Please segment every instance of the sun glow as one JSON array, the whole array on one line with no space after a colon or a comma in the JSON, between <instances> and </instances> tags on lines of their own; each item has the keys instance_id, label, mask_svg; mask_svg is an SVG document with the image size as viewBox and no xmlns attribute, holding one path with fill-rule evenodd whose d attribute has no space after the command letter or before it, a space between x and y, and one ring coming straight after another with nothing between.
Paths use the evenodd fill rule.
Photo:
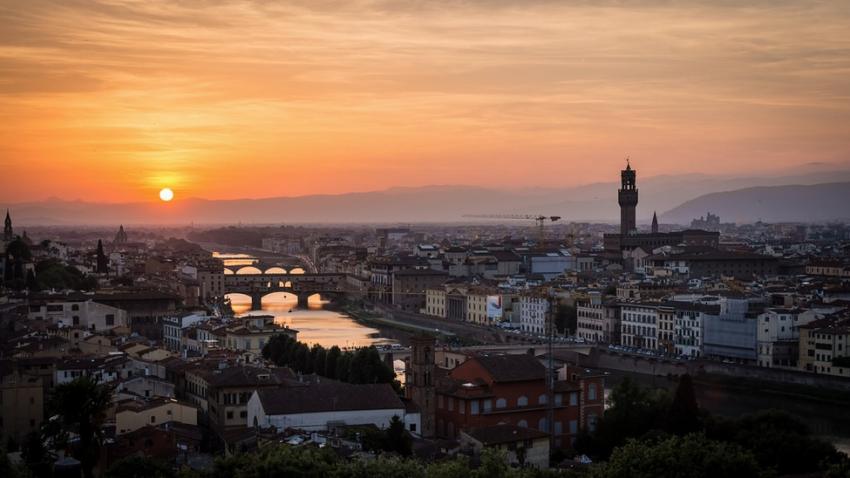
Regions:
<instances>
[{"instance_id":1,"label":"sun glow","mask_svg":"<svg viewBox=\"0 0 850 478\"><path fill-rule=\"evenodd\" d=\"M174 192L169 188L162 188L159 193L159 197L162 201L167 202L171 201L172 200L174 196Z\"/></svg>"}]
</instances>

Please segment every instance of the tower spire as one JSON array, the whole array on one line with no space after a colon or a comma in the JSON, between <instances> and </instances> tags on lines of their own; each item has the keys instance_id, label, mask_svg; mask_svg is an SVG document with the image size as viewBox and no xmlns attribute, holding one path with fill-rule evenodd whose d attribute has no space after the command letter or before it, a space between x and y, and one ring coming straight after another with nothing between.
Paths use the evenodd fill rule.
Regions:
<instances>
[{"instance_id":1,"label":"tower spire","mask_svg":"<svg viewBox=\"0 0 850 478\"><path fill-rule=\"evenodd\" d=\"M653 213L652 226L652 233L654 234L659 232L659 226L658 222L657 213L655 212Z\"/></svg>"},{"instance_id":2,"label":"tower spire","mask_svg":"<svg viewBox=\"0 0 850 478\"><path fill-rule=\"evenodd\" d=\"M636 171L630 167L630 162L627 157L627 168L621 171L621 187L618 192L618 201L621 209L620 232L621 236L625 236L636 231L636 207L638 203L638 191L636 185Z\"/></svg>"},{"instance_id":3,"label":"tower spire","mask_svg":"<svg viewBox=\"0 0 850 478\"><path fill-rule=\"evenodd\" d=\"M3 239L8 242L13 240L13 234L12 221L10 215L9 209L7 207L6 218L5 216L4 234Z\"/></svg>"}]
</instances>

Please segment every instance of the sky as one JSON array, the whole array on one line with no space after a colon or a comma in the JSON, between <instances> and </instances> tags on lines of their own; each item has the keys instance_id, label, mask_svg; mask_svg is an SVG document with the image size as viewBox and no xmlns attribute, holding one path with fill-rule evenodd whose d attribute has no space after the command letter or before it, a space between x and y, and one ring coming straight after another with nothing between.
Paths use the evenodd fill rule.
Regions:
<instances>
[{"instance_id":1,"label":"sky","mask_svg":"<svg viewBox=\"0 0 850 478\"><path fill-rule=\"evenodd\" d=\"M850 146L850 1L640 0L631 1L457 0L205 0L124 1L120 0L2 0L0 12L0 202L24 202L52 197L103 202L154 201L160 188L171 187L178 198L246 198L367 191L402 186L465 184L502 188L557 187L616 179L627 155L644 176L687 173L755 174L817 162L847 161Z\"/></svg>"}]
</instances>

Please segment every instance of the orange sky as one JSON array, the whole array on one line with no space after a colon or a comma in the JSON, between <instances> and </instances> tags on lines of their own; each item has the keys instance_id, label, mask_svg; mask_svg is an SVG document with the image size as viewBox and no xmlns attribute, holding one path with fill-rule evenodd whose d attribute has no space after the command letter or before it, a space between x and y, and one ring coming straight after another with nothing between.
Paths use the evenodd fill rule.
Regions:
<instances>
[{"instance_id":1,"label":"orange sky","mask_svg":"<svg viewBox=\"0 0 850 478\"><path fill-rule=\"evenodd\" d=\"M155 200L157 189L169 185L179 197L232 198L341 192L433 184L472 184L502 187L561 186L613 179L628 153L644 175L687 172L750 173L813 162L847 160L850 143L850 2L691 0L673 1L415 0L175 1L3 0L0 7L0 201L13 202L56 197L109 202Z\"/></svg>"}]
</instances>

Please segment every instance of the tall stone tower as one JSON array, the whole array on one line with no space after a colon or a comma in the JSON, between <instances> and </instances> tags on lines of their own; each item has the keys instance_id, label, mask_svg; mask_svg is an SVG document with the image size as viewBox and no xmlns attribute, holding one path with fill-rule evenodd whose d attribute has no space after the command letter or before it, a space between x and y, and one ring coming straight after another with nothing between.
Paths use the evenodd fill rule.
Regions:
<instances>
[{"instance_id":1,"label":"tall stone tower","mask_svg":"<svg viewBox=\"0 0 850 478\"><path fill-rule=\"evenodd\" d=\"M656 212L654 212L651 227L651 232L656 235L659 231L659 225Z\"/></svg>"},{"instance_id":2,"label":"tall stone tower","mask_svg":"<svg viewBox=\"0 0 850 478\"><path fill-rule=\"evenodd\" d=\"M7 213L5 219L4 231L3 240L6 242L11 242L14 238L12 224L12 222L9 211L7 208Z\"/></svg>"},{"instance_id":3,"label":"tall stone tower","mask_svg":"<svg viewBox=\"0 0 850 478\"><path fill-rule=\"evenodd\" d=\"M620 232L623 236L627 235L636 231L636 207L638 203L638 190L636 187L636 171L631 168L627 159L627 168L621 171L621 187L618 192L618 201L621 209Z\"/></svg>"},{"instance_id":4,"label":"tall stone tower","mask_svg":"<svg viewBox=\"0 0 850 478\"><path fill-rule=\"evenodd\" d=\"M108 259L104 252L102 241L98 239L96 254L96 272L99 274L108 274Z\"/></svg>"},{"instance_id":5,"label":"tall stone tower","mask_svg":"<svg viewBox=\"0 0 850 478\"><path fill-rule=\"evenodd\" d=\"M436 342L433 336L423 334L411 338L412 353L406 369L405 388L407 398L411 400L420 408L421 416L421 430L418 431L422 437L429 438L435 436L436 408L436 394L434 380L435 363L434 352Z\"/></svg>"}]
</instances>

